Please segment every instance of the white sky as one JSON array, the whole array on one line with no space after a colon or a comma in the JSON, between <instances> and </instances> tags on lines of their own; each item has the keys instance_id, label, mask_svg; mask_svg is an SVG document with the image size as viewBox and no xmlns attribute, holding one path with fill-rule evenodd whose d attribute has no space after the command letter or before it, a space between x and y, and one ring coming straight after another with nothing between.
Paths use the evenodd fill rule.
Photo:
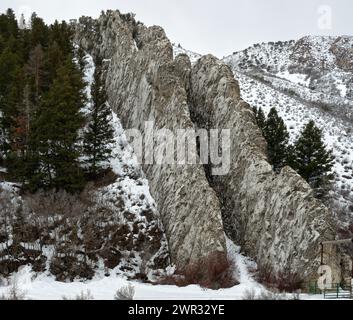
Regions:
<instances>
[{"instance_id":1,"label":"white sky","mask_svg":"<svg viewBox=\"0 0 353 320\"><path fill-rule=\"evenodd\" d=\"M212 53L220 57L230 54L234 51L241 50L255 43L282 40L297 39L305 35L353 35L353 0L208 0L62 0L58 1L40 0L0 0L0 11L4 12L9 6L17 12L26 12L35 11L48 22L79 17L85 15L97 17L103 9L119 9L122 13L131 12L137 13L137 19L148 25L161 25L166 31L170 39L186 48L203 54ZM318 26L323 13L319 13L320 8L331 9L332 25L329 29L323 29Z\"/></svg>"}]
</instances>

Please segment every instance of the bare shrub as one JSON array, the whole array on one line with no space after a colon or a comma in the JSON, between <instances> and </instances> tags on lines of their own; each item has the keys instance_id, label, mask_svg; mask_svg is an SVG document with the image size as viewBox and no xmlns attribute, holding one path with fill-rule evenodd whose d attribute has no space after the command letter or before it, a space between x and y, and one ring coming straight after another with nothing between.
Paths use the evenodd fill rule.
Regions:
<instances>
[{"instance_id":1,"label":"bare shrub","mask_svg":"<svg viewBox=\"0 0 353 320\"><path fill-rule=\"evenodd\" d=\"M288 300L300 300L300 298L299 293L293 294L293 296L292 297L288 297L284 294L279 293L281 292L268 290L263 290L258 294L257 295L255 291L256 290L252 289L251 290L247 290L245 291L242 299L245 300L260 300L267 301Z\"/></svg>"},{"instance_id":2,"label":"bare shrub","mask_svg":"<svg viewBox=\"0 0 353 320\"><path fill-rule=\"evenodd\" d=\"M242 300L253 301L251 300L256 300L256 293L254 289L249 289L244 292Z\"/></svg>"},{"instance_id":3,"label":"bare shrub","mask_svg":"<svg viewBox=\"0 0 353 320\"><path fill-rule=\"evenodd\" d=\"M262 291L258 296L256 300L268 300L272 301L281 300L287 300L285 296L285 295L282 294L278 292L268 291Z\"/></svg>"},{"instance_id":4,"label":"bare shrub","mask_svg":"<svg viewBox=\"0 0 353 320\"><path fill-rule=\"evenodd\" d=\"M11 285L7 292L0 298L0 300L15 300L13 301L20 300L25 300L26 298L26 293L19 288L17 280L15 276L12 281Z\"/></svg>"},{"instance_id":5,"label":"bare shrub","mask_svg":"<svg viewBox=\"0 0 353 320\"><path fill-rule=\"evenodd\" d=\"M215 290L223 288L231 288L240 283L234 278L235 270L235 264L228 258L226 254L219 252L214 252L208 256L190 264L183 268L178 270L175 275L170 276L163 278L158 282L161 284L170 284L182 287L194 284L195 285L199 285L204 288Z\"/></svg>"},{"instance_id":6,"label":"bare shrub","mask_svg":"<svg viewBox=\"0 0 353 320\"><path fill-rule=\"evenodd\" d=\"M56 192L52 191L49 192L45 191L39 191L34 194L26 194L24 198L28 204L29 208L38 215L43 216L50 216L57 215L66 217L79 216L85 213L88 208L88 204L81 200L79 196L69 193L64 190L61 190Z\"/></svg>"},{"instance_id":7,"label":"bare shrub","mask_svg":"<svg viewBox=\"0 0 353 320\"><path fill-rule=\"evenodd\" d=\"M95 187L100 188L105 187L114 183L115 183L118 177L111 169L106 169L108 170L104 170L101 172L95 177L94 178L95 182L94 183Z\"/></svg>"},{"instance_id":8,"label":"bare shrub","mask_svg":"<svg viewBox=\"0 0 353 320\"><path fill-rule=\"evenodd\" d=\"M288 270L283 271L276 273L273 270L270 265L266 265L259 268L258 278L259 282L263 284L268 288L281 291L279 292L288 292L290 293L295 292L302 288L304 281L299 275Z\"/></svg>"},{"instance_id":9,"label":"bare shrub","mask_svg":"<svg viewBox=\"0 0 353 320\"><path fill-rule=\"evenodd\" d=\"M127 286L125 286L119 289L114 297L115 300L133 300L135 295L135 288L130 284Z\"/></svg>"},{"instance_id":10,"label":"bare shrub","mask_svg":"<svg viewBox=\"0 0 353 320\"><path fill-rule=\"evenodd\" d=\"M94 298L90 291L90 290L85 291L87 292L81 291L81 293L77 295L73 299L65 296L62 297L63 300L75 300L79 301L90 300L94 300Z\"/></svg>"}]
</instances>

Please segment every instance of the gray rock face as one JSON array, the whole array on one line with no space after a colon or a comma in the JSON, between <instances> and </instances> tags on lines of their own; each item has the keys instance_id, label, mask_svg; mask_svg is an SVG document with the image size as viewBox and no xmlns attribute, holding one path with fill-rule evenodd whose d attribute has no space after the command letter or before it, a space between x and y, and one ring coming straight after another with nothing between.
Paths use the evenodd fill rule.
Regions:
<instances>
[{"instance_id":1,"label":"gray rock face","mask_svg":"<svg viewBox=\"0 0 353 320\"><path fill-rule=\"evenodd\" d=\"M231 167L229 175L210 177L211 184L216 191L220 199L226 231L235 242L241 244L248 255L254 258L264 267L270 266L275 272L295 272L307 279L316 274L319 264L320 242L326 239L334 239L334 230L329 210L313 197L312 191L307 183L289 167L284 168L279 176L274 173L266 157L266 143L256 124L251 108L245 102L240 99L238 84L229 68L212 56L205 56L200 59L193 68L191 76L191 107L193 119L199 127L210 129L214 128L231 129ZM334 258L333 269L338 273L338 268Z\"/></svg>"},{"instance_id":2,"label":"gray rock face","mask_svg":"<svg viewBox=\"0 0 353 320\"><path fill-rule=\"evenodd\" d=\"M187 86L192 65L186 55L173 60L172 46L161 27L146 27L140 23L136 23L131 15L122 15L117 11L107 13L96 21L88 18L81 19L77 27L76 40L93 55L102 57L107 63L106 83L110 104L121 119L126 129L132 128L140 130L149 143L152 143L146 133L145 121L154 121L154 129L168 129L175 133L179 129L193 129L194 125L191 120L187 103ZM225 251L225 239L219 202L215 192L209 185L202 165L197 164L188 166L145 164L143 168L150 182L151 192L158 206L167 236L172 261L182 266L191 260L195 260L215 251Z\"/></svg>"},{"instance_id":3,"label":"gray rock face","mask_svg":"<svg viewBox=\"0 0 353 320\"><path fill-rule=\"evenodd\" d=\"M149 180L152 194L158 205L168 240L173 262L183 265L215 251L225 251L225 241L223 224L228 235L239 244L243 245L244 250L262 265L269 266L275 271L292 271L303 277L315 276L319 263L320 241L334 237L329 211L313 197L310 187L290 168L284 168L280 175L274 174L266 157L266 144L256 124L250 107L240 99L239 87L228 66L211 56L202 57L192 69L188 57L182 54L173 60L172 46L160 26L148 28L134 20L132 16L109 11L97 20L82 18L76 26L76 41L92 54L104 58L107 65L106 84L110 102L126 128L140 129L146 139L145 121L154 121L155 129L164 128L173 131L184 128L231 129L231 162L230 173L224 176L213 176L206 174L211 168L200 165L143 165L144 170ZM334 272L338 271L338 267L334 265Z\"/></svg>"}]
</instances>

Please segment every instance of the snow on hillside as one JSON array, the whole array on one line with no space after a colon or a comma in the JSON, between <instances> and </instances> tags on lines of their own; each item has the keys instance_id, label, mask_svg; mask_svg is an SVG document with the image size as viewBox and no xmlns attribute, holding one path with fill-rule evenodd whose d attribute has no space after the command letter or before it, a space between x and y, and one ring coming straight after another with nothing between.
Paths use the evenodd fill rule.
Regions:
<instances>
[{"instance_id":1,"label":"snow on hillside","mask_svg":"<svg viewBox=\"0 0 353 320\"><path fill-rule=\"evenodd\" d=\"M225 58L224 61L231 66L233 70L237 70L249 74L258 76L269 82L277 89L288 91L307 101L329 106L333 108L340 107L341 116L345 112L347 117L353 121L353 84L353 37L334 37L308 36L297 41L275 42L257 44L243 51L236 52L232 55Z\"/></svg>"},{"instance_id":2,"label":"snow on hillside","mask_svg":"<svg viewBox=\"0 0 353 320\"><path fill-rule=\"evenodd\" d=\"M131 285L135 288L135 300L242 300L250 296L271 295L264 287L256 282L248 270L255 267L254 262L243 256L240 252L240 248L236 246L227 238L228 256L233 259L239 274L235 275L240 279L240 284L232 288L217 290L206 290L196 285L187 286L182 288L170 285L155 285L129 281L123 276L113 274L107 278L102 274L96 275L94 279L86 282L75 282L69 283L57 282L53 277L43 274L35 274L28 265L23 267L7 281L0 282L0 296L5 295L9 292L12 283L16 282L17 286L21 293L25 294L25 299L38 300L61 300L65 297L67 299L73 299L82 294L89 292L93 300L113 300L117 290L124 286ZM317 300L323 299L322 295L316 295L310 296L302 293L299 299L306 300L308 299ZM292 294L280 295L276 298L285 299L294 299Z\"/></svg>"},{"instance_id":3,"label":"snow on hillside","mask_svg":"<svg viewBox=\"0 0 353 320\"><path fill-rule=\"evenodd\" d=\"M336 158L335 164L333 170L336 174L334 192L337 206L345 211L348 207L353 205L353 145L351 127L347 125L344 121L334 118L318 109L299 102L298 100L282 93L261 82L243 74L237 73L236 77L240 85L242 98L251 105L263 109L267 114L272 107L276 107L280 115L284 120L290 133L291 143L297 138L304 125L310 120L314 120L317 125L323 130L325 141L328 147L332 149Z\"/></svg>"},{"instance_id":4,"label":"snow on hillside","mask_svg":"<svg viewBox=\"0 0 353 320\"><path fill-rule=\"evenodd\" d=\"M334 211L343 222L351 223L353 216L353 140L351 119L353 115L353 99L347 97L352 87L349 81L353 81L353 74L341 68L350 66L340 64L332 52L337 46L352 50L353 46L353 37L305 37L298 41L276 42L257 44L243 51L237 52L223 60L231 67L240 86L242 98L252 106L260 107L267 113L272 107L276 107L283 118L289 130L291 142L295 141L305 124L310 120L314 120L323 131L326 145L333 150L336 160L333 171L336 175L334 185ZM325 60L325 69L321 75L320 82L315 82L313 74L294 70L301 57L299 51L309 52L304 55L305 61L314 68ZM174 47L175 55L181 51L188 54L190 53L185 49ZM330 105L337 105L336 109L331 110ZM314 83L318 86L313 88Z\"/></svg>"},{"instance_id":5,"label":"snow on hillside","mask_svg":"<svg viewBox=\"0 0 353 320\"><path fill-rule=\"evenodd\" d=\"M174 58L178 55L181 54L185 54L189 56L190 60L192 65L194 65L197 61L202 55L185 49L183 48L179 45L173 44L173 48Z\"/></svg>"},{"instance_id":6,"label":"snow on hillside","mask_svg":"<svg viewBox=\"0 0 353 320\"><path fill-rule=\"evenodd\" d=\"M309 120L314 120L319 127L323 130L325 142L329 148L333 149L336 160L333 170L336 175L334 186L334 210L339 216L340 220L349 223L353 218L353 137L352 133L353 109L353 37L333 37L309 36L296 41L276 42L257 44L243 51L235 53L224 60L232 69L240 85L242 98L252 106L260 107L267 113L272 107L276 107L286 123L291 135L291 143L295 140L303 127Z\"/></svg>"},{"instance_id":7,"label":"snow on hillside","mask_svg":"<svg viewBox=\"0 0 353 320\"><path fill-rule=\"evenodd\" d=\"M75 237L78 243L73 244L67 243L67 251L73 250L72 255L79 261L88 260L87 274L99 274L104 273L121 274L134 278L136 274L146 273L146 277L152 277L153 273L164 268L169 261L167 243L156 204L150 193L149 184L126 137L120 120L114 112L112 112L111 119L114 130L115 141L112 145L112 157L106 165L111 167L113 174L109 175L108 181L88 189L88 197L92 204L88 207L74 213L80 217L76 220L70 221L71 216L63 220L68 224L66 232L74 232L71 223L77 225L77 233ZM62 226L48 226L49 230L53 229L47 244L38 246L42 239L37 239L36 243L21 243L21 249L26 257L27 248L35 248L35 253L45 262L41 267L45 272L45 276L51 276L53 259L61 260L60 245L65 243L67 234L54 228L64 228L64 221ZM4 198L11 199L11 203L26 204L27 198L20 196L15 185L7 182L0 182L0 195ZM10 264L12 260L18 260L16 252L12 255L7 253L12 244L12 231L7 228L4 243L0 243L0 265ZM95 66L92 57L88 55L86 57L85 80L87 84L86 93L89 100ZM50 207L44 212L29 212L32 218L28 220L26 227L31 228L44 215L53 216L59 220L63 218ZM89 228L95 235L93 242L87 245L89 234L82 232L82 228ZM72 275L66 273L60 263L65 263L65 258L59 263L61 272L57 276L64 280ZM81 255L87 250L86 245L94 246L94 254L88 258ZM90 106L89 102L82 112L89 116ZM26 264L30 264L30 261L22 260ZM80 279L80 276L74 275L73 278ZM0 221L4 218L0 213ZM43 229L42 233L48 231Z\"/></svg>"},{"instance_id":8,"label":"snow on hillside","mask_svg":"<svg viewBox=\"0 0 353 320\"><path fill-rule=\"evenodd\" d=\"M129 144L121 122L116 113L112 111L111 121L114 131L114 136L115 142L111 145L112 151L112 156L107 165L109 165L118 177L118 180L114 183L97 192L101 192L113 195L118 191L121 194L127 195L124 198L124 202L127 208L134 213L139 214L147 208L153 208L154 214L158 214L156 204L150 193L148 181L145 176L132 148ZM85 70L85 80L87 84L86 93L88 99L91 98L90 88L93 82L95 67L93 59L90 55L87 55L85 59L87 63ZM92 103L88 102L87 109L87 113Z\"/></svg>"},{"instance_id":9,"label":"snow on hillside","mask_svg":"<svg viewBox=\"0 0 353 320\"><path fill-rule=\"evenodd\" d=\"M134 300L185 300L241 300L253 297L259 298L262 294L273 299L294 299L293 294L277 295L272 294L256 281L250 273L249 269L255 270L256 265L253 261L247 258L240 253L240 248L236 246L227 238L227 245L228 255L235 264L237 272L236 276L239 280L240 284L232 288L217 290L206 290L196 285L192 285L185 287L178 287L170 285L155 285L132 281L121 275L112 274L108 277L101 273L96 275L93 280L82 282L77 281L70 283L58 282L52 277L45 274L35 274L29 266L24 266L8 280L0 279L0 297L7 294L15 282L20 292L25 295L24 299L37 300L51 300L76 299L76 297L89 292L93 300L113 300L118 289L131 284L135 290ZM314 295L300 294L299 298L302 300L323 300L323 295Z\"/></svg>"}]
</instances>

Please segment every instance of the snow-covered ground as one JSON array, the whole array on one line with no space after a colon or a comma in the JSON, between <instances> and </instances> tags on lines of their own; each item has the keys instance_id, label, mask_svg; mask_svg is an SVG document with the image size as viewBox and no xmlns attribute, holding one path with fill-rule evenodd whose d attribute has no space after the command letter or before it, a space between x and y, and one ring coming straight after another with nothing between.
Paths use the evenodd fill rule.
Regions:
<instances>
[{"instance_id":1,"label":"snow-covered ground","mask_svg":"<svg viewBox=\"0 0 353 320\"><path fill-rule=\"evenodd\" d=\"M117 290L130 284L135 288L135 300L243 300L251 291L257 296L267 290L264 287L255 281L248 270L254 266L254 262L245 257L239 252L240 248L236 246L229 240L227 240L227 245L229 257L235 261L237 271L237 276L241 284L229 289L216 290L206 290L196 285L181 288L169 285L154 285L128 281L123 276L113 275L106 277L102 274L96 276L93 280L85 282L75 282L69 283L57 282L54 278L44 274L37 275L27 266L23 267L18 273L12 276L8 283L0 287L0 296L6 295L11 288L11 282L16 281L19 291L24 294L26 299L37 300L62 300L64 297L68 299L75 299L76 296L90 292L91 296L96 300L113 300ZM306 300L316 300L323 299L322 295L311 296L303 294L299 299ZM293 295L289 294L281 298L292 299Z\"/></svg>"}]
</instances>

